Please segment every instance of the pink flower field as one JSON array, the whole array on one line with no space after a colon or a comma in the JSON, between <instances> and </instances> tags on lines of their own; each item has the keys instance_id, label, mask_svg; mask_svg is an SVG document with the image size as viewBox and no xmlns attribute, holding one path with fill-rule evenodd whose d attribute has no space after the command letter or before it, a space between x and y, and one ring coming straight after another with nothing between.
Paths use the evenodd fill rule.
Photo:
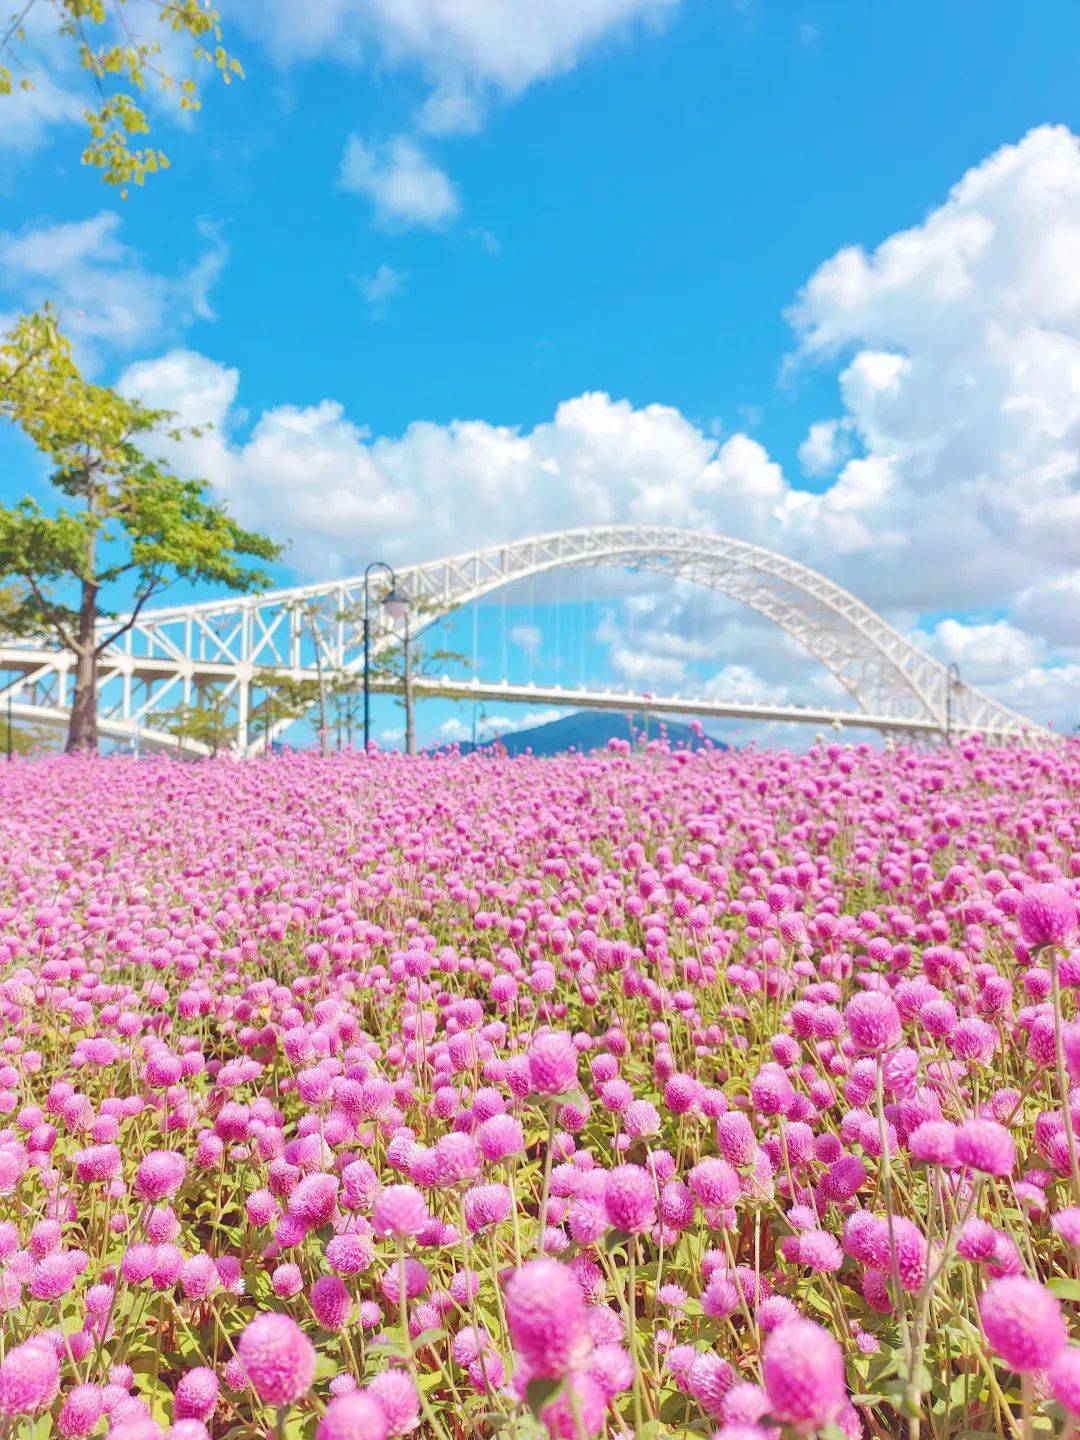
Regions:
<instances>
[{"instance_id":1,"label":"pink flower field","mask_svg":"<svg viewBox=\"0 0 1080 1440\"><path fill-rule=\"evenodd\" d=\"M169 1440L591 1437L1068 1437L1080 1417L1080 936L1080 746L1005 751L972 743L931 750L820 746L807 753L649 750L531 759L296 754L251 763L57 759L9 764L0 780L0 1440Z\"/></svg>"}]
</instances>

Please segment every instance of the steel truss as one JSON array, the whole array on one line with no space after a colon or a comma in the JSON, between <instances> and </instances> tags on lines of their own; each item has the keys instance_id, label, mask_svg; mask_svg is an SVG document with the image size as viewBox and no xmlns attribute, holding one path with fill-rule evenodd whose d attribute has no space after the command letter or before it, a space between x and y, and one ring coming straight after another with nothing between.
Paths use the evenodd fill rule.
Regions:
<instances>
[{"instance_id":1,"label":"steel truss","mask_svg":"<svg viewBox=\"0 0 1080 1440\"><path fill-rule=\"evenodd\" d=\"M993 742L1053 738L1051 733L957 678L854 596L819 573L767 549L725 537L665 527L614 526L577 529L538 536L397 570L398 589L410 597L424 625L517 581L567 568L616 566L660 573L710 589L757 610L821 662L853 698L856 710L835 712L841 723L916 734L982 735ZM261 750L268 737L251 731L252 695L270 672L315 678L317 644L323 667L332 672L358 672L362 664L362 577L147 611L101 656L99 716L102 733L175 750L177 742L157 725L164 713L211 691L228 699L237 724L237 751L245 755ZM11 639L0 643L0 669L11 677L0 691L0 708L9 698L17 713L49 723L67 723L76 658L69 652ZM660 713L697 706L695 713L804 721L832 713L816 708L728 704L677 697L627 695L618 701ZM423 689L504 696L521 688L527 697L561 695L567 704L611 707L610 692L492 685L447 680ZM376 653L401 643L400 629L380 616L371 642ZM282 734L290 722L271 725L270 736ZM102 638L116 628L116 620L102 626Z\"/></svg>"}]
</instances>

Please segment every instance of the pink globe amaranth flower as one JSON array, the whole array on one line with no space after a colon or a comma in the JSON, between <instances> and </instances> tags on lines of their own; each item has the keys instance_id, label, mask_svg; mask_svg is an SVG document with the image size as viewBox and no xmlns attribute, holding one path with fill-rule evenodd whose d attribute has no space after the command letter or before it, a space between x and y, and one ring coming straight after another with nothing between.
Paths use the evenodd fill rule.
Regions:
<instances>
[{"instance_id":1,"label":"pink globe amaranth flower","mask_svg":"<svg viewBox=\"0 0 1080 1440\"><path fill-rule=\"evenodd\" d=\"M210 1433L204 1422L191 1418L176 1421L167 1432L166 1440L211 1440Z\"/></svg>"},{"instance_id":2,"label":"pink globe amaranth flower","mask_svg":"<svg viewBox=\"0 0 1080 1440\"><path fill-rule=\"evenodd\" d=\"M245 1390L248 1385L248 1378L242 1362L235 1356L227 1360L223 1369L223 1376L225 1383L230 1390L235 1393Z\"/></svg>"},{"instance_id":3,"label":"pink globe amaranth flower","mask_svg":"<svg viewBox=\"0 0 1080 1440\"><path fill-rule=\"evenodd\" d=\"M590 1373L575 1373L568 1377L564 1389L546 1405L541 1408L539 1418L546 1427L551 1440L578 1440L579 1436L594 1437L604 1429L606 1401L602 1387ZM573 1402L570 1394L573 1390Z\"/></svg>"},{"instance_id":4,"label":"pink globe amaranth flower","mask_svg":"<svg viewBox=\"0 0 1080 1440\"><path fill-rule=\"evenodd\" d=\"M525 1145L524 1132L520 1121L514 1116L507 1114L500 1114L489 1117L481 1124L476 1135L477 1142L483 1156L489 1162L497 1162L524 1151Z\"/></svg>"},{"instance_id":5,"label":"pink globe amaranth flower","mask_svg":"<svg viewBox=\"0 0 1080 1440\"><path fill-rule=\"evenodd\" d=\"M798 1317L798 1311L793 1302L784 1296L774 1295L762 1300L755 1308L754 1317L757 1324L764 1333L770 1333L784 1323Z\"/></svg>"},{"instance_id":6,"label":"pink globe amaranth flower","mask_svg":"<svg viewBox=\"0 0 1080 1440\"><path fill-rule=\"evenodd\" d=\"M604 1342L596 1347L589 1361L588 1372L599 1385L607 1402L630 1389L633 1383L633 1362L629 1353L622 1345L612 1342Z\"/></svg>"},{"instance_id":7,"label":"pink globe amaranth flower","mask_svg":"<svg viewBox=\"0 0 1080 1440\"><path fill-rule=\"evenodd\" d=\"M133 1186L134 1193L145 1202L154 1203L171 1198L180 1189L186 1174L186 1159L176 1151L156 1150L148 1153L139 1164Z\"/></svg>"},{"instance_id":8,"label":"pink globe amaranth flower","mask_svg":"<svg viewBox=\"0 0 1080 1440\"><path fill-rule=\"evenodd\" d=\"M485 1231L509 1219L512 1211L512 1198L509 1190L505 1185L494 1183L473 1187L464 1194L464 1208L466 1224L472 1234Z\"/></svg>"},{"instance_id":9,"label":"pink globe amaranth flower","mask_svg":"<svg viewBox=\"0 0 1080 1440\"><path fill-rule=\"evenodd\" d=\"M626 1164L614 1168L607 1176L603 1197L606 1216L612 1226L629 1234L636 1235L648 1231L656 1221L657 1193L655 1180L642 1166Z\"/></svg>"},{"instance_id":10,"label":"pink globe amaranth flower","mask_svg":"<svg viewBox=\"0 0 1080 1440\"><path fill-rule=\"evenodd\" d=\"M1058 1211L1050 1217L1050 1223L1055 1232L1069 1245L1080 1248L1080 1207L1073 1206Z\"/></svg>"},{"instance_id":11,"label":"pink globe amaranth flower","mask_svg":"<svg viewBox=\"0 0 1080 1440\"><path fill-rule=\"evenodd\" d=\"M51 1405L59 1390L60 1366L55 1347L43 1338L36 1336L9 1350L0 1366L0 1415L11 1418L31 1416L40 1413Z\"/></svg>"},{"instance_id":12,"label":"pink globe amaranth flower","mask_svg":"<svg viewBox=\"0 0 1080 1440\"><path fill-rule=\"evenodd\" d=\"M1076 935L1078 923L1077 906L1071 895L1059 885L1037 885L1024 894L1019 903L1016 914L1022 940L1033 950L1066 944Z\"/></svg>"},{"instance_id":13,"label":"pink globe amaranth flower","mask_svg":"<svg viewBox=\"0 0 1080 1440\"><path fill-rule=\"evenodd\" d=\"M956 1244L957 1254L964 1259L977 1262L989 1260L995 1253L997 1234L993 1226L979 1217L971 1217L962 1228Z\"/></svg>"},{"instance_id":14,"label":"pink globe amaranth flower","mask_svg":"<svg viewBox=\"0 0 1080 1440\"><path fill-rule=\"evenodd\" d=\"M58 1433L66 1440L81 1440L93 1431L103 1411L103 1399L100 1385L86 1383L77 1385L66 1396L57 1421Z\"/></svg>"},{"instance_id":15,"label":"pink globe amaranth flower","mask_svg":"<svg viewBox=\"0 0 1080 1440\"><path fill-rule=\"evenodd\" d=\"M980 1296L979 1307L983 1328L990 1346L1014 1370L1024 1374L1047 1368L1066 1345L1068 1337L1059 1302L1044 1286L1026 1276L1015 1275L993 1281Z\"/></svg>"},{"instance_id":16,"label":"pink globe amaranth flower","mask_svg":"<svg viewBox=\"0 0 1080 1440\"><path fill-rule=\"evenodd\" d=\"M688 1176L689 1185L700 1205L707 1207L729 1207L735 1203L741 1192L738 1174L726 1160L715 1157L703 1160L693 1167Z\"/></svg>"},{"instance_id":17,"label":"pink globe amaranth flower","mask_svg":"<svg viewBox=\"0 0 1080 1440\"><path fill-rule=\"evenodd\" d=\"M386 1414L376 1399L363 1390L357 1389L331 1400L316 1429L316 1440L386 1440L390 1433L389 1423Z\"/></svg>"},{"instance_id":18,"label":"pink globe amaranth flower","mask_svg":"<svg viewBox=\"0 0 1080 1440\"><path fill-rule=\"evenodd\" d=\"M271 1283L274 1293L278 1298L285 1299L293 1297L303 1289L303 1275L299 1266L291 1262L287 1262L277 1266L272 1273Z\"/></svg>"},{"instance_id":19,"label":"pink globe amaranth flower","mask_svg":"<svg viewBox=\"0 0 1080 1440\"><path fill-rule=\"evenodd\" d=\"M895 1002L887 995L877 991L866 991L858 994L849 1002L844 1012L849 1034L858 1049L866 1054L879 1054L899 1044L903 1035L902 1021Z\"/></svg>"},{"instance_id":20,"label":"pink globe amaranth flower","mask_svg":"<svg viewBox=\"0 0 1080 1440\"><path fill-rule=\"evenodd\" d=\"M389 1433L394 1436L404 1435L416 1428L420 1419L419 1396L411 1376L404 1369L389 1369L372 1378L367 1387L367 1392L376 1402L382 1410L388 1426Z\"/></svg>"},{"instance_id":21,"label":"pink globe amaranth flower","mask_svg":"<svg viewBox=\"0 0 1080 1440\"><path fill-rule=\"evenodd\" d=\"M207 1367L197 1367L188 1371L180 1378L174 1396L174 1419L194 1419L204 1421L210 1418L216 1408L218 1396L218 1380L213 1370Z\"/></svg>"},{"instance_id":22,"label":"pink globe amaranth flower","mask_svg":"<svg viewBox=\"0 0 1080 1440\"><path fill-rule=\"evenodd\" d=\"M716 1121L717 1145L722 1157L734 1166L743 1167L752 1164L757 1152L757 1143L751 1123L748 1117L740 1111L732 1110L719 1115Z\"/></svg>"},{"instance_id":23,"label":"pink globe amaranth flower","mask_svg":"<svg viewBox=\"0 0 1080 1440\"><path fill-rule=\"evenodd\" d=\"M342 1275L356 1275L368 1269L374 1261L375 1253L373 1244L367 1236L353 1231L350 1231L333 1237L327 1244L325 1253L327 1262L333 1270Z\"/></svg>"},{"instance_id":24,"label":"pink globe amaranth flower","mask_svg":"<svg viewBox=\"0 0 1080 1440\"><path fill-rule=\"evenodd\" d=\"M951 1167L956 1161L956 1127L949 1121L928 1120L921 1123L911 1134L908 1141L908 1148L913 1159L926 1164Z\"/></svg>"},{"instance_id":25,"label":"pink globe amaranth flower","mask_svg":"<svg viewBox=\"0 0 1080 1440\"><path fill-rule=\"evenodd\" d=\"M368 1210L381 1188L377 1173L370 1163L364 1160L356 1160L345 1166L341 1173L344 1205L353 1210Z\"/></svg>"},{"instance_id":26,"label":"pink globe amaranth flower","mask_svg":"<svg viewBox=\"0 0 1080 1440\"><path fill-rule=\"evenodd\" d=\"M505 1310L512 1343L534 1377L559 1378L586 1359L590 1347L586 1309L580 1286L569 1268L551 1259L541 1258L527 1263L512 1275L505 1288Z\"/></svg>"},{"instance_id":27,"label":"pink globe amaranth flower","mask_svg":"<svg viewBox=\"0 0 1080 1440\"><path fill-rule=\"evenodd\" d=\"M800 1318L784 1323L770 1334L763 1347L762 1374L770 1415L804 1433L834 1423L847 1403L843 1352L834 1337L814 1322Z\"/></svg>"},{"instance_id":28,"label":"pink globe amaranth flower","mask_svg":"<svg viewBox=\"0 0 1080 1440\"><path fill-rule=\"evenodd\" d=\"M352 1309L352 1300L348 1290L341 1279L335 1275L326 1275L316 1280L311 1289L310 1298L311 1309L318 1323L327 1331L338 1332L344 1330L348 1325Z\"/></svg>"},{"instance_id":29,"label":"pink globe amaranth flower","mask_svg":"<svg viewBox=\"0 0 1080 1440\"><path fill-rule=\"evenodd\" d=\"M1080 1346L1069 1345L1060 1351L1049 1367L1048 1372L1048 1379L1052 1395L1073 1417L1080 1416Z\"/></svg>"},{"instance_id":30,"label":"pink globe amaranth flower","mask_svg":"<svg viewBox=\"0 0 1080 1440\"><path fill-rule=\"evenodd\" d=\"M735 1380L735 1373L729 1362L718 1355L710 1352L696 1353L687 1370L685 1384L689 1392L710 1415L717 1416L721 1413L723 1401Z\"/></svg>"},{"instance_id":31,"label":"pink globe amaranth flower","mask_svg":"<svg viewBox=\"0 0 1080 1440\"><path fill-rule=\"evenodd\" d=\"M982 1119L968 1119L958 1127L955 1137L955 1152L957 1161L968 1168L993 1176L1004 1177L1012 1174L1016 1164L1016 1149L1012 1136L1006 1128L995 1121Z\"/></svg>"},{"instance_id":32,"label":"pink globe amaranth flower","mask_svg":"<svg viewBox=\"0 0 1080 1440\"><path fill-rule=\"evenodd\" d=\"M530 1085L536 1094L547 1097L558 1096L576 1087L578 1078L578 1051L571 1036L563 1032L551 1032L534 1037L527 1055Z\"/></svg>"},{"instance_id":33,"label":"pink globe amaranth flower","mask_svg":"<svg viewBox=\"0 0 1080 1440\"><path fill-rule=\"evenodd\" d=\"M1080 1021L1074 1021L1063 1028L1062 1037L1062 1048L1068 1074L1071 1081L1075 1084L1080 1084Z\"/></svg>"},{"instance_id":34,"label":"pink globe amaranth flower","mask_svg":"<svg viewBox=\"0 0 1080 1440\"><path fill-rule=\"evenodd\" d=\"M80 1251L62 1251L46 1255L31 1272L27 1289L31 1300L54 1301L69 1293L86 1264L86 1255Z\"/></svg>"},{"instance_id":35,"label":"pink globe amaranth flower","mask_svg":"<svg viewBox=\"0 0 1080 1440\"><path fill-rule=\"evenodd\" d=\"M310 1231L320 1229L332 1220L337 1210L337 1197L340 1183L336 1176L316 1172L301 1179L288 1197L288 1215L302 1222Z\"/></svg>"},{"instance_id":36,"label":"pink globe amaranth flower","mask_svg":"<svg viewBox=\"0 0 1080 1440\"><path fill-rule=\"evenodd\" d=\"M179 1272L179 1282L185 1298L198 1301L206 1298L220 1287L220 1276L213 1260L208 1255L197 1255L182 1263Z\"/></svg>"},{"instance_id":37,"label":"pink globe amaranth flower","mask_svg":"<svg viewBox=\"0 0 1080 1440\"><path fill-rule=\"evenodd\" d=\"M376 1234L385 1238L403 1239L418 1236L430 1221L423 1194L413 1186L401 1184L387 1187L379 1194L374 1203L372 1214L372 1225Z\"/></svg>"},{"instance_id":38,"label":"pink globe amaranth flower","mask_svg":"<svg viewBox=\"0 0 1080 1440\"><path fill-rule=\"evenodd\" d=\"M733 1314L738 1310L740 1302L738 1285L735 1279L725 1272L713 1273L701 1297L701 1303L704 1313L713 1318L725 1318Z\"/></svg>"},{"instance_id":39,"label":"pink globe amaranth flower","mask_svg":"<svg viewBox=\"0 0 1080 1440\"><path fill-rule=\"evenodd\" d=\"M308 1392L314 1377L316 1361L315 1350L296 1322L286 1315L274 1313L263 1313L250 1322L242 1333L237 1346L237 1355L253 1388L266 1404L279 1407L290 1405Z\"/></svg>"}]
</instances>

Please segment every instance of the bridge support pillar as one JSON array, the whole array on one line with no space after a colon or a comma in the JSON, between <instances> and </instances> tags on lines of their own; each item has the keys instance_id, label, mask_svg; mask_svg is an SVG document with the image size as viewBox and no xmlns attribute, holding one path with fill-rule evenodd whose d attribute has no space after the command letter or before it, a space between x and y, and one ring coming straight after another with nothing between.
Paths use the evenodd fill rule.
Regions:
<instances>
[{"instance_id":1,"label":"bridge support pillar","mask_svg":"<svg viewBox=\"0 0 1080 1440\"><path fill-rule=\"evenodd\" d=\"M248 748L250 681L246 676L242 676L238 683L238 707L236 749L240 755L246 756Z\"/></svg>"}]
</instances>

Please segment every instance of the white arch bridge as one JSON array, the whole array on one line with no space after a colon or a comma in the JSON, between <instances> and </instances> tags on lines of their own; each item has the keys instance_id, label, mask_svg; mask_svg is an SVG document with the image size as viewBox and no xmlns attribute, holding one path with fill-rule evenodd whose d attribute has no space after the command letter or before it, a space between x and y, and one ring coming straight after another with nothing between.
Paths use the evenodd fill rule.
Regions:
<instances>
[{"instance_id":1,"label":"white arch bridge","mask_svg":"<svg viewBox=\"0 0 1080 1440\"><path fill-rule=\"evenodd\" d=\"M451 679L415 681L418 694L541 702L571 706L861 727L919 737L979 734L994 742L1049 739L1052 734L973 687L895 630L866 605L826 577L775 552L722 536L662 527L612 526L565 530L397 570L397 589L408 597L425 625L516 581L571 567L618 567L655 572L695 583L739 601L766 617L823 664L855 702L852 709L751 704L723 700ZM238 753L254 754L292 722L280 721L255 734L252 695L269 674L316 680L318 673L358 673L362 666L363 579L359 577L256 595L145 610L100 656L99 728L104 736L175 750L178 741L163 728L165 714L209 691L226 699L236 723ZM76 658L68 651L0 637L0 671L7 676L0 699L15 717L53 724L67 724ZM378 653L400 644L404 621L392 622L373 604L372 651ZM102 626L102 640L118 627L115 618Z\"/></svg>"}]
</instances>

